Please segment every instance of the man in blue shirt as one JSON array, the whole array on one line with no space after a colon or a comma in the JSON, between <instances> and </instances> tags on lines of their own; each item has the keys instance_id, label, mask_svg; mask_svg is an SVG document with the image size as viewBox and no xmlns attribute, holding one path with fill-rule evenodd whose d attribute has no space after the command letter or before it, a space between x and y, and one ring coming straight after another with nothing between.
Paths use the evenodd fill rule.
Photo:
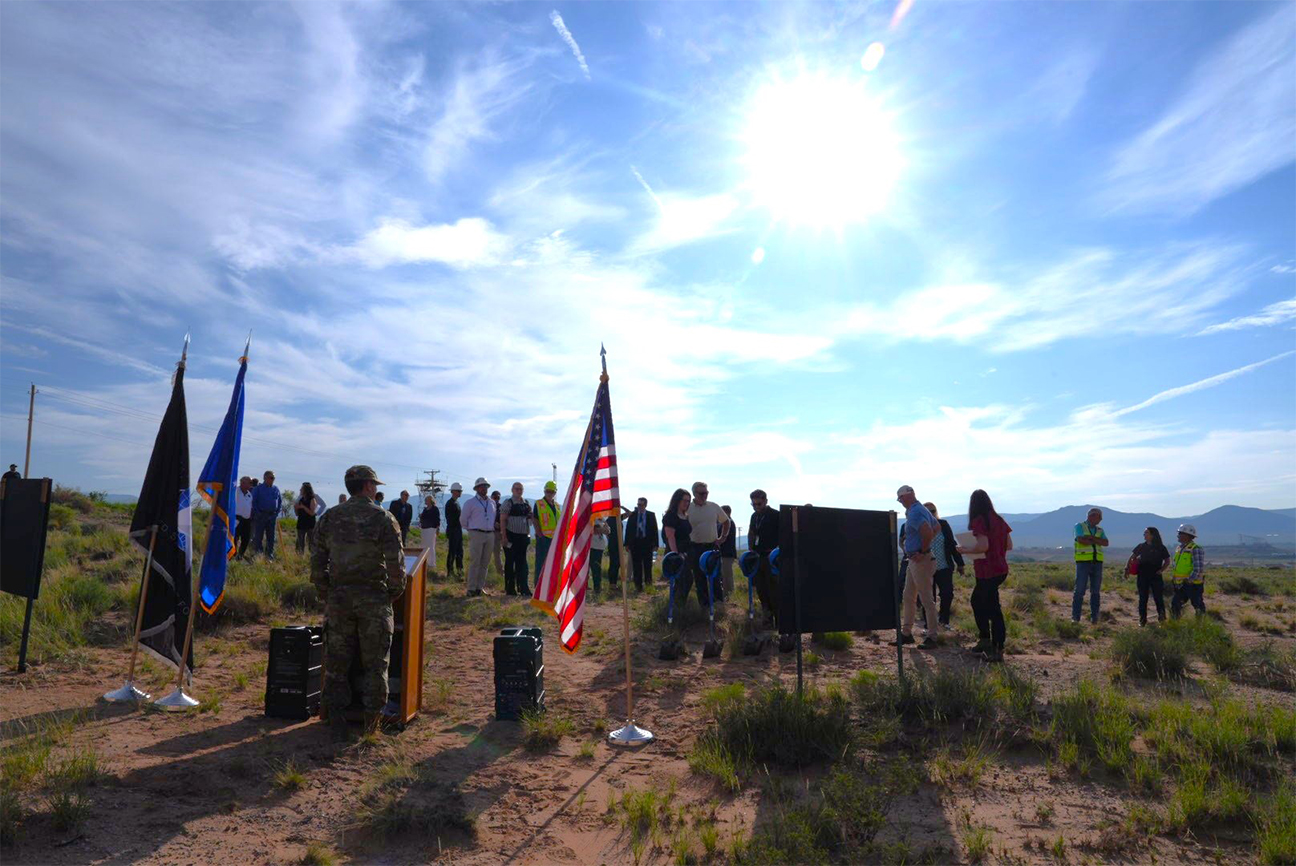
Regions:
<instances>
[{"instance_id":1,"label":"man in blue shirt","mask_svg":"<svg viewBox=\"0 0 1296 866\"><path fill-rule=\"evenodd\" d=\"M274 559L275 538L278 516L282 503L280 490L274 484L275 477L272 471L265 471L262 483L252 491L252 510L253 532L252 549L254 554L264 551L269 559Z\"/></svg>"},{"instance_id":2,"label":"man in blue shirt","mask_svg":"<svg viewBox=\"0 0 1296 866\"><path fill-rule=\"evenodd\" d=\"M469 565L466 583L466 595L471 596L484 596L487 569L497 528L497 510L495 502L488 496L489 482L483 476L474 483L475 496L466 501L462 507L461 524L469 532Z\"/></svg>"},{"instance_id":3,"label":"man in blue shirt","mask_svg":"<svg viewBox=\"0 0 1296 866\"><path fill-rule=\"evenodd\" d=\"M931 552L932 539L941 531L939 525L928 509L918 501L912 487L905 485L897 490L897 501L906 508L905 520L904 551L909 563L903 593L903 612L901 644L914 643L912 631L918 599L922 600L927 631L920 647L929 648L935 645L937 638L937 609L933 589L936 564Z\"/></svg>"}]
</instances>

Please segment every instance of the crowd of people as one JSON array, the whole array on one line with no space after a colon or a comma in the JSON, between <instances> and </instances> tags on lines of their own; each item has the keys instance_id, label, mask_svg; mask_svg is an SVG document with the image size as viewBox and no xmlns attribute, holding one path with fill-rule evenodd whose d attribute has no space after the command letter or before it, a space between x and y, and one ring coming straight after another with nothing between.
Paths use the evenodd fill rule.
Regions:
<instances>
[{"instance_id":1,"label":"crowd of people","mask_svg":"<svg viewBox=\"0 0 1296 866\"><path fill-rule=\"evenodd\" d=\"M976 582L969 600L980 637L973 649L996 661L1002 659L1005 626L999 592L1008 577L1012 530L983 489L971 493L963 545L932 502L920 502L911 486L898 489L896 498L905 511L898 538L901 586L900 643L927 648L939 643L941 631L949 631L956 569L961 576L970 560ZM490 565L503 577L505 595L528 598L543 566L562 511L554 481L545 482L541 499L527 500L522 482L512 483L508 498L480 476L465 499L461 483L452 483L443 511L433 496L427 495L418 516L419 539L435 564L438 536L446 534L446 576L464 580L466 596L484 596ZM686 563L675 583L678 604L695 595L701 607L723 602L733 590L738 535L730 506L713 503L706 482L674 490L660 523L643 496L632 510L623 508L621 534L615 518L597 521L590 544L590 583L595 595L619 586L623 541L635 590L651 585L658 553L679 553ZM1139 625L1147 625L1150 599L1160 621L1166 618L1165 574L1170 571L1170 614L1177 617L1187 604L1204 613L1203 586L1204 555L1192 524L1182 524L1174 552L1165 547L1157 527L1148 527L1125 567L1137 579ZM270 470L259 481L244 475L237 496L236 559L251 553L274 558L276 527L285 500ZM1091 622L1099 622L1105 552L1109 545L1101 509L1093 508L1074 530L1075 578L1071 619L1080 623L1087 595ZM759 557L753 581L764 623L777 625L777 576L768 557L779 545L779 518L762 489L751 491L747 547ZM315 529L326 505L306 482L290 504L297 521L297 552L313 549ZM385 507L396 521L402 546L408 544L415 513L408 490ZM700 567L703 552L720 552L721 574L713 592ZM383 508L382 492L376 492L372 502ZM527 553L534 541L535 552L529 567ZM921 632L915 634L915 622L922 613Z\"/></svg>"}]
</instances>

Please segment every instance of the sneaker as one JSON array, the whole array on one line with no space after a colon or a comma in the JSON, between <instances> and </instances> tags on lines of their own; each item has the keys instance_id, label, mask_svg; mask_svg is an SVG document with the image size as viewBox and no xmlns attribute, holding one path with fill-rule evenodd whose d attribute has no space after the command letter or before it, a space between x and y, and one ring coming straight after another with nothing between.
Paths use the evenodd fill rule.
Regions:
<instances>
[{"instance_id":1,"label":"sneaker","mask_svg":"<svg viewBox=\"0 0 1296 866\"><path fill-rule=\"evenodd\" d=\"M947 623L940 623L939 630L949 632L953 630L951 624Z\"/></svg>"},{"instance_id":2,"label":"sneaker","mask_svg":"<svg viewBox=\"0 0 1296 866\"><path fill-rule=\"evenodd\" d=\"M985 660L989 663L1003 663L1003 653L1001 649L991 649L985 653Z\"/></svg>"},{"instance_id":3,"label":"sneaker","mask_svg":"<svg viewBox=\"0 0 1296 866\"><path fill-rule=\"evenodd\" d=\"M888 642L891 646L915 644L915 640L912 635L906 634L902 634L898 640L892 640Z\"/></svg>"},{"instance_id":4,"label":"sneaker","mask_svg":"<svg viewBox=\"0 0 1296 866\"><path fill-rule=\"evenodd\" d=\"M916 646L920 649L928 650L929 649L933 649L938 646L938 639L933 635L928 635Z\"/></svg>"},{"instance_id":5,"label":"sneaker","mask_svg":"<svg viewBox=\"0 0 1296 866\"><path fill-rule=\"evenodd\" d=\"M969 652L976 653L984 653L990 651L993 645L990 639L986 638L982 638L973 646L969 648Z\"/></svg>"}]
</instances>

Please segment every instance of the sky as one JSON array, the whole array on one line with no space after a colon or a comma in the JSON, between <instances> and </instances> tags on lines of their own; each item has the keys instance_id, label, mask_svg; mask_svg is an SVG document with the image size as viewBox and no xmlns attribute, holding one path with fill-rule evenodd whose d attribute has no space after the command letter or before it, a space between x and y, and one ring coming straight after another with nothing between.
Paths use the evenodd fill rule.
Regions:
<instances>
[{"instance_id":1,"label":"sky","mask_svg":"<svg viewBox=\"0 0 1296 866\"><path fill-rule=\"evenodd\" d=\"M571 474L597 386L600 344L606 346L623 500L644 494L659 512L673 489L701 480L742 515L755 486L779 501L889 510L902 483L955 514L979 486L1007 513L1086 503L1183 516L1228 503L1276 509L1296 504L1296 5L1288 3L674 3L484 4L0 3L0 461L22 465L29 384L37 385L32 474L89 490L137 494L186 330L192 333L186 382L195 481L227 405L239 357L251 331L242 471L274 470L282 488L310 481L332 503L348 464L370 463L396 494L426 468L469 486L478 475L537 494L556 466L562 490Z\"/></svg>"}]
</instances>

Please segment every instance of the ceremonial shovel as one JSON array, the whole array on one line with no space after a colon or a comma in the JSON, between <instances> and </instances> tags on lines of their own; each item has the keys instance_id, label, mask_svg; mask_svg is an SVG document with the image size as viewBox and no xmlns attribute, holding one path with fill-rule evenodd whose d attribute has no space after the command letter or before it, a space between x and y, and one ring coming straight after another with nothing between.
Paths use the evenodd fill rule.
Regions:
<instances>
[{"instance_id":1,"label":"ceremonial shovel","mask_svg":"<svg viewBox=\"0 0 1296 866\"><path fill-rule=\"evenodd\" d=\"M714 658L720 656L721 644L716 638L714 627L714 599L716 583L718 578L720 553L714 551L708 551L702 555L699 563L706 577L708 585L709 629L710 638L703 646L703 658Z\"/></svg>"}]
</instances>

